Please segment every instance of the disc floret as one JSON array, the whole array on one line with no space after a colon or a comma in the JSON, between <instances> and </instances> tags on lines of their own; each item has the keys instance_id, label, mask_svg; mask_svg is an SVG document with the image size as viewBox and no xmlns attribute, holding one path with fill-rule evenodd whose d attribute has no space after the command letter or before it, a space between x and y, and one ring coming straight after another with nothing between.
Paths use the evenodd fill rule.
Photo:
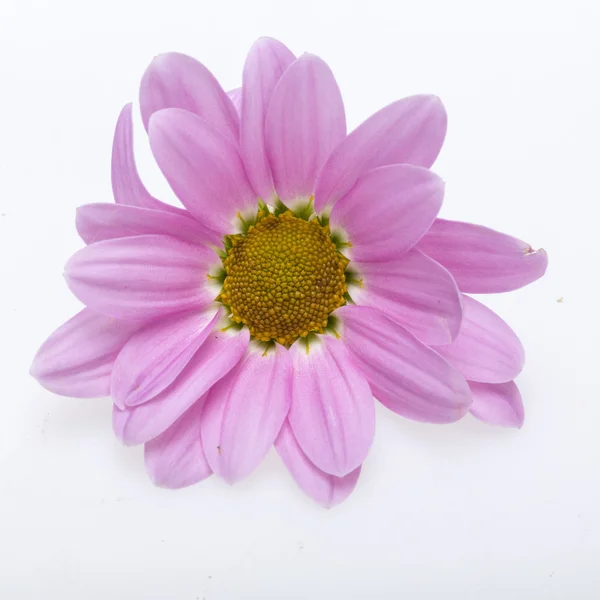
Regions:
<instances>
[{"instance_id":1,"label":"disc floret","mask_svg":"<svg viewBox=\"0 0 600 600\"><path fill-rule=\"evenodd\" d=\"M328 226L322 225L318 218L300 218L290 210L270 212L263 208L259 211L255 224L248 226L246 233L228 236L225 241L226 254L223 259L225 278L219 300L229 308L232 321L246 325L254 339L263 342L275 342L287 346L312 333L323 333L328 324L331 313L346 302L347 287L345 271L349 261L339 251L330 234Z\"/></svg>"}]
</instances>

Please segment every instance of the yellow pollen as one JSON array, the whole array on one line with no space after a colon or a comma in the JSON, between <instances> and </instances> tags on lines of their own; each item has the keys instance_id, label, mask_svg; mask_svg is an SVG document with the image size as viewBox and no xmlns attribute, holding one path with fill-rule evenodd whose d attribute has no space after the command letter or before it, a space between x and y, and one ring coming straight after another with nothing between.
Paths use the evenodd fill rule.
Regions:
<instances>
[{"instance_id":1,"label":"yellow pollen","mask_svg":"<svg viewBox=\"0 0 600 600\"><path fill-rule=\"evenodd\" d=\"M348 260L338 252L329 235L329 231L316 220L308 221L298 218L289 211L277 216L270 214L263 217L243 235L230 236L231 246L223 262L226 274L220 300L230 308L233 322L245 324L254 338L262 342L274 341L283 345L290 345L300 337L305 337L311 332L322 333L327 325L329 313L346 303L343 295L347 292L345 272Z\"/></svg>"}]
</instances>

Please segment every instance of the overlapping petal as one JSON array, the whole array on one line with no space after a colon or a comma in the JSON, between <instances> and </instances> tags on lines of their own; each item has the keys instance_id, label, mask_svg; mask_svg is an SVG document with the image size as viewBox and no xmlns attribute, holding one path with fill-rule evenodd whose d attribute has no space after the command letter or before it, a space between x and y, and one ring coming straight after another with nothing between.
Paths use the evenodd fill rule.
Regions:
<instances>
[{"instance_id":1,"label":"overlapping petal","mask_svg":"<svg viewBox=\"0 0 600 600\"><path fill-rule=\"evenodd\" d=\"M143 328L134 334L127 342L119 354L113 368L111 379L111 394L114 402L119 408L132 407L148 401L167 388L178 376L214 328L221 314L220 310L206 312L196 312L179 314L162 319Z\"/></svg>"},{"instance_id":2,"label":"overlapping petal","mask_svg":"<svg viewBox=\"0 0 600 600\"><path fill-rule=\"evenodd\" d=\"M230 374L221 380L211 391L202 416L202 440L207 459L214 472L230 483L234 483L248 476L260 463L274 442L289 411L291 396L292 365L288 352L278 344L273 351L266 354L260 350L252 349Z\"/></svg>"},{"instance_id":3,"label":"overlapping petal","mask_svg":"<svg viewBox=\"0 0 600 600\"><path fill-rule=\"evenodd\" d=\"M151 234L169 235L183 241L196 244L216 243L219 239L217 234L189 216L164 211L120 204L104 203L93 203L78 207L76 215L76 228L81 238L88 244L94 243L102 240Z\"/></svg>"},{"instance_id":4,"label":"overlapping petal","mask_svg":"<svg viewBox=\"0 0 600 600\"><path fill-rule=\"evenodd\" d=\"M525 357L523 347L513 330L494 312L469 296L463 295L463 318L459 334L451 344L436 347L437 351L453 365L469 380L487 383L503 383L514 379L523 368Z\"/></svg>"},{"instance_id":5,"label":"overlapping petal","mask_svg":"<svg viewBox=\"0 0 600 600\"><path fill-rule=\"evenodd\" d=\"M243 84L240 101L241 110L240 143L249 179L258 196L266 202L272 202L275 192L272 176L265 149L265 118L276 85L286 69L294 62L295 56L284 44L271 38L260 38L251 48L247 57L243 74Z\"/></svg>"},{"instance_id":6,"label":"overlapping petal","mask_svg":"<svg viewBox=\"0 0 600 600\"><path fill-rule=\"evenodd\" d=\"M144 443L160 435L194 404L198 403L203 405L210 388L230 371L242 357L248 345L249 335L247 329L234 333L218 331L212 332L174 382L165 390L150 401L135 407L122 410L115 406L113 413L113 428L118 438L128 445Z\"/></svg>"},{"instance_id":7,"label":"overlapping petal","mask_svg":"<svg viewBox=\"0 0 600 600\"><path fill-rule=\"evenodd\" d=\"M380 261L398 257L416 244L431 226L442 204L444 191L443 181L429 170L409 165L392 165L371 170L362 176L348 194L343 197L333 208L330 217L331 228L342 227L347 234L352 247L352 258L356 261Z\"/></svg>"},{"instance_id":8,"label":"overlapping petal","mask_svg":"<svg viewBox=\"0 0 600 600\"><path fill-rule=\"evenodd\" d=\"M344 501L352 492L357 484L360 473L361 467L358 467L344 477L337 477L320 470L308 459L295 438L290 425L286 420L275 443L275 448L292 476L302 491L322 506L330 508Z\"/></svg>"},{"instance_id":9,"label":"overlapping petal","mask_svg":"<svg viewBox=\"0 0 600 600\"><path fill-rule=\"evenodd\" d=\"M108 396L110 391L110 380L112 368L119 352L141 324L118 320L98 313L88 308L85 308L55 331L42 345L35 356L30 372L43 387L54 393L64 396L90 398Z\"/></svg>"},{"instance_id":10,"label":"overlapping petal","mask_svg":"<svg viewBox=\"0 0 600 600\"><path fill-rule=\"evenodd\" d=\"M445 137L447 125L446 111L438 97L422 95L405 98L395 102L377 112L350 133L331 155L319 176L315 193L315 209L319 212L334 204L353 187L359 177L368 171L377 167L395 164L409 164L429 168L437 158Z\"/></svg>"},{"instance_id":11,"label":"overlapping petal","mask_svg":"<svg viewBox=\"0 0 600 600\"><path fill-rule=\"evenodd\" d=\"M284 203L308 198L313 194L318 174L332 151L344 138L346 131L345 113L341 94L331 70L319 57L305 53L287 68L275 88L267 113L265 125L265 146L272 172L275 188L279 197Z\"/></svg>"},{"instance_id":12,"label":"overlapping petal","mask_svg":"<svg viewBox=\"0 0 600 600\"><path fill-rule=\"evenodd\" d=\"M151 116L162 109L175 108L183 109L201 117L222 135L236 143L239 135L239 118L232 101L224 91L212 73L203 65L192 57L178 53L165 53L155 57L144 73L140 86L140 108L144 125L148 129Z\"/></svg>"},{"instance_id":13,"label":"overlapping petal","mask_svg":"<svg viewBox=\"0 0 600 600\"><path fill-rule=\"evenodd\" d=\"M357 364L367 378L375 397L387 407L403 416L417 420L435 423L446 423L458 420L468 412L471 404L471 394L465 378L436 352L418 340L405 329L380 311L369 307L347 305L337 310L335 314L342 320L342 341L346 344Z\"/></svg>"},{"instance_id":14,"label":"overlapping petal","mask_svg":"<svg viewBox=\"0 0 600 600\"><path fill-rule=\"evenodd\" d=\"M171 206L154 198L146 189L139 176L135 161L133 136L132 105L127 103L122 110L117 121L113 142L111 165L111 177L114 200L119 204L152 209L177 214L185 214L181 209Z\"/></svg>"},{"instance_id":15,"label":"overlapping petal","mask_svg":"<svg viewBox=\"0 0 600 600\"><path fill-rule=\"evenodd\" d=\"M509 382L493 384L472 382L469 383L473 398L473 402L470 413L483 422L493 425L520 428L524 421L524 408L520 392L513 380Z\"/></svg>"},{"instance_id":16,"label":"overlapping petal","mask_svg":"<svg viewBox=\"0 0 600 600\"><path fill-rule=\"evenodd\" d=\"M235 88L227 92L228 96L232 102L239 117L241 112L242 100L242 89L240 86L239 88Z\"/></svg>"},{"instance_id":17,"label":"overlapping petal","mask_svg":"<svg viewBox=\"0 0 600 600\"><path fill-rule=\"evenodd\" d=\"M294 365L294 375L289 422L295 438L308 459L319 469L337 477L344 477L359 467L366 457L373 441L375 430L375 412L372 394L366 379L356 366L344 344L330 337L324 337L320 346L310 348L309 352L299 343L290 349Z\"/></svg>"},{"instance_id":18,"label":"overlapping petal","mask_svg":"<svg viewBox=\"0 0 600 600\"><path fill-rule=\"evenodd\" d=\"M546 271L548 260L546 252L542 249L536 251L528 244L510 236L482 226L461 222L437 219L425 236L420 240L418 247L448 269L453 275L462 291L466 293L491 293L511 291L524 286L540 278Z\"/></svg>"},{"instance_id":19,"label":"overlapping petal","mask_svg":"<svg viewBox=\"0 0 600 600\"><path fill-rule=\"evenodd\" d=\"M204 307L214 299L214 294L206 285L208 272L218 258L214 252L207 247L189 244L168 236L154 235L145 235L135 237L106 240L87 246L73 255L65 267L65 276L71 290L87 306L112 317L133 320L142 320L185 310Z\"/></svg>"},{"instance_id":20,"label":"overlapping petal","mask_svg":"<svg viewBox=\"0 0 600 600\"><path fill-rule=\"evenodd\" d=\"M172 108L159 111L152 115L149 130L150 145L156 160L171 187L182 203L199 221L222 236L232 232L236 213L256 206L256 196L247 179L243 163L236 143L224 137L207 122L195 115L184 110Z\"/></svg>"},{"instance_id":21,"label":"overlapping petal","mask_svg":"<svg viewBox=\"0 0 600 600\"><path fill-rule=\"evenodd\" d=\"M200 419L202 411L202 402L193 406L165 431L156 438L145 444L144 453L146 469L153 482L158 486L174 489L185 487L198 482L210 476L212 472L203 451L200 432Z\"/></svg>"},{"instance_id":22,"label":"overlapping petal","mask_svg":"<svg viewBox=\"0 0 600 600\"><path fill-rule=\"evenodd\" d=\"M451 342L459 332L462 316L462 297L454 280L445 268L416 249L412 249L399 258L381 262L354 263L361 279L361 286L351 288L351 295L357 304L369 306L380 310L400 324L426 344L446 344Z\"/></svg>"}]
</instances>

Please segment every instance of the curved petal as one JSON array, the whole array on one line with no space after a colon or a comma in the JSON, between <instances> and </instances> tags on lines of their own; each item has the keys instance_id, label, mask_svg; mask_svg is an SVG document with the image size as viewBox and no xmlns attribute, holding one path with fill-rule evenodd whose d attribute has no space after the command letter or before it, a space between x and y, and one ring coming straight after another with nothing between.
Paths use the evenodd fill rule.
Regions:
<instances>
[{"instance_id":1,"label":"curved petal","mask_svg":"<svg viewBox=\"0 0 600 600\"><path fill-rule=\"evenodd\" d=\"M140 330L131 337L117 357L111 376L111 395L115 404L120 408L132 407L148 401L167 388L178 376L211 332L220 316L220 311L212 311L205 313L195 312L188 314L170 316Z\"/></svg>"},{"instance_id":2,"label":"curved petal","mask_svg":"<svg viewBox=\"0 0 600 600\"><path fill-rule=\"evenodd\" d=\"M397 259L383 262L355 263L361 277L361 287L349 290L356 304L370 306L380 310L400 324L426 344L446 344L451 342L459 332L462 316L462 297L454 280L447 270L416 249L412 249Z\"/></svg>"},{"instance_id":3,"label":"curved petal","mask_svg":"<svg viewBox=\"0 0 600 600\"><path fill-rule=\"evenodd\" d=\"M130 102L123 107L118 119L113 140L111 167L111 177L114 200L118 204L147 208L178 214L185 214L182 210L160 201L151 196L140 179L136 166L134 154L132 107Z\"/></svg>"},{"instance_id":4,"label":"curved petal","mask_svg":"<svg viewBox=\"0 0 600 600\"><path fill-rule=\"evenodd\" d=\"M468 293L493 293L511 291L524 286L542 277L546 271L548 260L546 252L542 249L536 251L528 244L512 237L482 226L461 222L437 219L418 245L419 249L426 253L448 269L453 275L462 291Z\"/></svg>"},{"instance_id":5,"label":"curved petal","mask_svg":"<svg viewBox=\"0 0 600 600\"><path fill-rule=\"evenodd\" d=\"M228 97L230 98L239 117L241 112L242 100L242 89L240 86L239 88L235 88L227 92Z\"/></svg>"},{"instance_id":6,"label":"curved petal","mask_svg":"<svg viewBox=\"0 0 600 600\"><path fill-rule=\"evenodd\" d=\"M315 210L320 213L327 206L334 205L342 196L350 190L360 176L373 168L394 164L410 164L429 168L435 161L444 141L447 125L447 116L440 99L434 96L421 95L409 97L395 102L377 112L359 126L336 148L322 170L317 183L315 195Z\"/></svg>"},{"instance_id":7,"label":"curved petal","mask_svg":"<svg viewBox=\"0 0 600 600\"><path fill-rule=\"evenodd\" d=\"M345 138L346 126L343 101L333 74L324 61L314 55L304 54L288 67L275 88L268 110L265 125L265 145L277 194L283 202L309 198L314 193L317 176L334 148Z\"/></svg>"},{"instance_id":8,"label":"curved petal","mask_svg":"<svg viewBox=\"0 0 600 600\"><path fill-rule=\"evenodd\" d=\"M282 427L275 443L275 448L292 476L302 491L323 507L330 508L344 501L353 491L359 478L361 467L357 468L344 477L337 477L324 472L319 469L309 460L300 447L287 420Z\"/></svg>"},{"instance_id":9,"label":"curved petal","mask_svg":"<svg viewBox=\"0 0 600 600\"><path fill-rule=\"evenodd\" d=\"M207 228L191 217L158 210L108 203L93 203L78 207L76 215L76 225L78 233L86 244L94 243L102 240L150 234L170 235L183 241L198 244L215 243L219 241L218 235L213 231Z\"/></svg>"},{"instance_id":10,"label":"curved petal","mask_svg":"<svg viewBox=\"0 0 600 600\"><path fill-rule=\"evenodd\" d=\"M209 269L219 258L207 247L185 243L168 236L154 235L145 235L136 237L107 240L87 246L74 254L65 266L65 277L72 292L87 306L107 315L128 320L140 320L205 306L215 298L206 284Z\"/></svg>"},{"instance_id":11,"label":"curved petal","mask_svg":"<svg viewBox=\"0 0 600 600\"><path fill-rule=\"evenodd\" d=\"M289 415L289 422L298 443L309 460L322 471L340 477L346 476L360 466L367 456L375 435L375 407L369 384L352 360L348 351L340 341L329 337L323 337L321 346L311 346L309 353L302 344L294 344L290 350L294 364L294 376L292 392L292 403Z\"/></svg>"},{"instance_id":12,"label":"curved petal","mask_svg":"<svg viewBox=\"0 0 600 600\"><path fill-rule=\"evenodd\" d=\"M287 349L277 344L275 350L266 354L261 350L251 350L237 366L211 390L202 417L202 440L208 462L215 473L230 483L234 483L248 476L260 463L274 442L289 411L292 367Z\"/></svg>"},{"instance_id":13,"label":"curved petal","mask_svg":"<svg viewBox=\"0 0 600 600\"><path fill-rule=\"evenodd\" d=\"M459 334L450 345L438 346L434 349L459 370L465 378L474 381L488 383L503 383L514 379L522 370L525 358L523 346L511 328L492 310L470 297L463 295L463 319Z\"/></svg>"},{"instance_id":14,"label":"curved petal","mask_svg":"<svg viewBox=\"0 0 600 600\"><path fill-rule=\"evenodd\" d=\"M232 225L238 212L256 204L256 196L247 179L242 160L235 144L222 136L205 121L195 115L180 109L166 109L153 114L149 128L150 145L156 161L173 190L184 205L200 222L222 235L232 232Z\"/></svg>"},{"instance_id":15,"label":"curved petal","mask_svg":"<svg viewBox=\"0 0 600 600\"><path fill-rule=\"evenodd\" d=\"M200 420L202 409L202 403L197 403L185 413L171 426L159 436L145 444L144 455L146 469L151 479L157 486L174 489L185 487L196 483L210 476L212 472L206 460L202 446L200 431Z\"/></svg>"},{"instance_id":16,"label":"curved petal","mask_svg":"<svg viewBox=\"0 0 600 600\"><path fill-rule=\"evenodd\" d=\"M113 413L113 428L117 437L126 444L131 445L147 442L161 434L195 403L204 404L208 390L234 367L242 357L249 343L249 332L245 329L233 334L221 331L213 331L184 369L170 386L150 401L135 407L122 410L115 406Z\"/></svg>"},{"instance_id":17,"label":"curved petal","mask_svg":"<svg viewBox=\"0 0 600 600\"><path fill-rule=\"evenodd\" d=\"M265 37L257 40L250 50L244 66L241 106L240 143L249 179L258 196L268 203L272 202L275 192L270 167L266 155L264 133L266 113L276 85L284 72L295 60L293 53L282 43L274 39Z\"/></svg>"},{"instance_id":18,"label":"curved petal","mask_svg":"<svg viewBox=\"0 0 600 600\"><path fill-rule=\"evenodd\" d=\"M116 320L85 308L61 326L42 344L33 361L30 373L44 388L56 394L72 397L91 398L108 396L110 392L110 378L113 365L118 354L127 341L142 324Z\"/></svg>"},{"instance_id":19,"label":"curved petal","mask_svg":"<svg viewBox=\"0 0 600 600\"><path fill-rule=\"evenodd\" d=\"M470 390L464 377L433 350L418 340L401 326L377 310L369 307L347 305L334 312L342 321L342 340L350 350L358 365L367 378L375 397L387 407L401 415L416 420L437 423L448 423L458 420L468 412L471 404Z\"/></svg>"},{"instance_id":20,"label":"curved petal","mask_svg":"<svg viewBox=\"0 0 600 600\"><path fill-rule=\"evenodd\" d=\"M352 245L352 258L357 261L377 261L397 257L414 246L430 227L441 207L444 193L444 183L438 176L426 169L409 165L392 165L371 170L363 175L349 193L334 206L330 216L330 221L332 228L340 226L345 230Z\"/></svg>"},{"instance_id":21,"label":"curved petal","mask_svg":"<svg viewBox=\"0 0 600 600\"><path fill-rule=\"evenodd\" d=\"M233 103L210 71L203 65L191 57L177 53L165 53L155 57L146 70L141 80L139 102L144 125L148 130L150 118L158 110L170 108L180 108L197 115L212 125L220 134L234 142L237 142L239 133L239 119Z\"/></svg>"},{"instance_id":22,"label":"curved petal","mask_svg":"<svg viewBox=\"0 0 600 600\"><path fill-rule=\"evenodd\" d=\"M473 403L471 407L471 414L485 423L507 427L521 428L524 421L524 409L521 395L514 381L496 384L469 382L473 399Z\"/></svg>"}]
</instances>

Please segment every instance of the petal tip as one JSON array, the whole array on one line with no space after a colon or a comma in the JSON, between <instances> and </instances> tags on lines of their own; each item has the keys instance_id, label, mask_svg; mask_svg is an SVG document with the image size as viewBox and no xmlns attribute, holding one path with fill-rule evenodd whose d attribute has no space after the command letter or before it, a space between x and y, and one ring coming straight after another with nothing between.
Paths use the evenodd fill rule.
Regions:
<instances>
[{"instance_id":1,"label":"petal tip","mask_svg":"<svg viewBox=\"0 0 600 600\"><path fill-rule=\"evenodd\" d=\"M179 109L167 108L163 108L152 113L149 117L147 125L148 133L150 135L153 129L155 131L165 124L165 123L172 111L176 111Z\"/></svg>"},{"instance_id":2,"label":"petal tip","mask_svg":"<svg viewBox=\"0 0 600 600\"><path fill-rule=\"evenodd\" d=\"M28 374L39 382L41 383L40 378L42 375L42 370L40 365L41 361L40 355L40 351L38 351L33 359L28 371Z\"/></svg>"},{"instance_id":3,"label":"petal tip","mask_svg":"<svg viewBox=\"0 0 600 600\"><path fill-rule=\"evenodd\" d=\"M133 103L131 102L127 102L122 108L120 112L119 118L126 118L130 119L132 115L133 107Z\"/></svg>"}]
</instances>

